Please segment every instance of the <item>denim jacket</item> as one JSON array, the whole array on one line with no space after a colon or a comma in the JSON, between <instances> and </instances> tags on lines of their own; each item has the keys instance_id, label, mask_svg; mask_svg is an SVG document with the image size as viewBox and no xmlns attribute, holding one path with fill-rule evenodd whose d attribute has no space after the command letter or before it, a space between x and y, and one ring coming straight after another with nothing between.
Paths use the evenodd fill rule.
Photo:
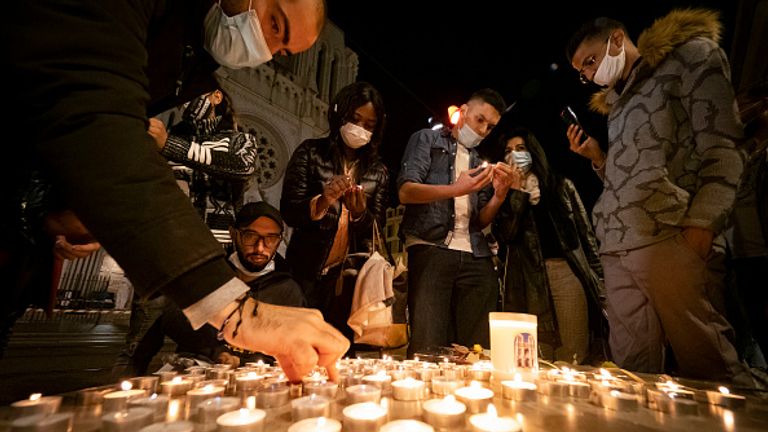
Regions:
<instances>
[{"instance_id":1,"label":"denim jacket","mask_svg":"<svg viewBox=\"0 0 768 432\"><path fill-rule=\"evenodd\" d=\"M458 142L450 135L451 129L444 128L438 131L427 129L420 130L411 136L403 156L397 183L398 189L406 182L439 185L446 185L454 182L454 166ZM400 228L400 236L412 236L445 248L450 243L455 222L454 199L446 199L424 204L407 204ZM469 196L470 208L470 219L469 230L472 249L474 257L490 257L491 252L477 220L480 209L486 205L493 193L492 187L489 186ZM469 149L470 156L469 165L470 169L479 166L482 162L475 149Z\"/></svg>"}]
</instances>

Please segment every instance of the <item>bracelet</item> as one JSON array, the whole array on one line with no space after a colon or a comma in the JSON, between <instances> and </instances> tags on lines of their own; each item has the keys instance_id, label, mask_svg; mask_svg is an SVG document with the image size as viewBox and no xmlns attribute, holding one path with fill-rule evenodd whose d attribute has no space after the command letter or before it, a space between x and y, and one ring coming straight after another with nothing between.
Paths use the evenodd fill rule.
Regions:
<instances>
[{"instance_id":1,"label":"bracelet","mask_svg":"<svg viewBox=\"0 0 768 432\"><path fill-rule=\"evenodd\" d=\"M227 317L223 322L217 334L217 340L221 341L225 339L224 331L226 327L231 320L235 312L239 312L239 318L232 335L233 339L236 337L243 320L243 313L244 306L249 297L250 296L246 295L237 300L238 305ZM255 317L257 314L258 302L256 302L252 315Z\"/></svg>"},{"instance_id":2,"label":"bracelet","mask_svg":"<svg viewBox=\"0 0 768 432\"><path fill-rule=\"evenodd\" d=\"M603 153L602 152L603 159L603 163L599 166L595 165L595 163L593 162L591 162L592 169L595 171L600 171L605 165L607 161L607 154Z\"/></svg>"}]
</instances>

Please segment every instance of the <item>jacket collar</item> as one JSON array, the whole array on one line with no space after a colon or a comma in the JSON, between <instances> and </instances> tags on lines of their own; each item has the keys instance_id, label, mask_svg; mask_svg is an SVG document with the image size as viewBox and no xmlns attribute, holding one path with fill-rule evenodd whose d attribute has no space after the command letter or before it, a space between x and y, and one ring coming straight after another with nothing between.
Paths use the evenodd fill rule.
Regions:
<instances>
[{"instance_id":1,"label":"jacket collar","mask_svg":"<svg viewBox=\"0 0 768 432\"><path fill-rule=\"evenodd\" d=\"M719 43L722 29L718 12L705 9L686 8L674 10L667 15L658 19L639 36L637 46L642 59L642 63L633 74L638 73L641 68L647 72L655 69L678 46L695 37L705 37ZM606 88L593 95L590 101L590 108L598 113L607 114L610 110L612 103L615 99L609 97L614 88Z\"/></svg>"}]
</instances>

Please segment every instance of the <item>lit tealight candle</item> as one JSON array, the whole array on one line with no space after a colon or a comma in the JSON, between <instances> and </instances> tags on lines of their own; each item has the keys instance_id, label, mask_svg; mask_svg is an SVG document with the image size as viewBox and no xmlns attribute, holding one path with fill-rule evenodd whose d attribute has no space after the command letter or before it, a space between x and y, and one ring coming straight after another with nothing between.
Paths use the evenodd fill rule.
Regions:
<instances>
[{"instance_id":1,"label":"lit tealight candle","mask_svg":"<svg viewBox=\"0 0 768 432\"><path fill-rule=\"evenodd\" d=\"M404 419L402 420L395 420L388 423L381 427L380 432L433 432L434 428L428 424L417 420Z\"/></svg>"},{"instance_id":2,"label":"lit tealight candle","mask_svg":"<svg viewBox=\"0 0 768 432\"><path fill-rule=\"evenodd\" d=\"M470 417L469 422L472 432L522 432L522 427L513 417L499 417L493 403L488 406L487 412L473 415Z\"/></svg>"},{"instance_id":3,"label":"lit tealight candle","mask_svg":"<svg viewBox=\"0 0 768 432\"><path fill-rule=\"evenodd\" d=\"M154 410L147 408L139 407L115 412L102 416L102 432L133 432L151 424L153 422Z\"/></svg>"},{"instance_id":4,"label":"lit tealight candle","mask_svg":"<svg viewBox=\"0 0 768 432\"><path fill-rule=\"evenodd\" d=\"M569 370L564 370L563 378L558 381L567 387L567 395L576 398L587 398L590 396L591 386L583 380L579 379L584 377Z\"/></svg>"},{"instance_id":5,"label":"lit tealight candle","mask_svg":"<svg viewBox=\"0 0 768 432\"><path fill-rule=\"evenodd\" d=\"M10 432L68 432L72 430L73 422L73 414L69 413L40 413L21 417L14 420L10 423Z\"/></svg>"},{"instance_id":6,"label":"lit tealight candle","mask_svg":"<svg viewBox=\"0 0 768 432\"><path fill-rule=\"evenodd\" d=\"M166 415L169 401L169 396L153 394L152 396L135 398L128 401L128 407L142 407L152 409L154 412L154 421L162 421Z\"/></svg>"},{"instance_id":7,"label":"lit tealight candle","mask_svg":"<svg viewBox=\"0 0 768 432\"><path fill-rule=\"evenodd\" d=\"M265 411L258 409L240 409L240 410L229 412L219 416L217 420L218 432L263 432L264 422L266 415Z\"/></svg>"},{"instance_id":8,"label":"lit tealight candle","mask_svg":"<svg viewBox=\"0 0 768 432\"><path fill-rule=\"evenodd\" d=\"M132 383L128 381L123 381L120 386L121 390L108 393L103 396L103 413L107 413L127 409L129 400L146 396L146 391L142 389L132 389Z\"/></svg>"},{"instance_id":9,"label":"lit tealight candle","mask_svg":"<svg viewBox=\"0 0 768 432\"><path fill-rule=\"evenodd\" d=\"M484 412L493 399L494 395L493 391L487 388L482 387L481 383L472 380L470 386L457 389L454 393L457 399L466 405L470 413L477 413Z\"/></svg>"},{"instance_id":10,"label":"lit tealight candle","mask_svg":"<svg viewBox=\"0 0 768 432\"><path fill-rule=\"evenodd\" d=\"M330 401L327 397L314 395L302 397L291 401L291 407L292 417L294 422L308 418L317 417L330 417Z\"/></svg>"},{"instance_id":11,"label":"lit tealight candle","mask_svg":"<svg viewBox=\"0 0 768 432\"><path fill-rule=\"evenodd\" d=\"M194 382L190 379L179 376L174 376L171 380L160 383L161 389L161 393L166 394L172 396L182 396L186 394L189 390L193 388Z\"/></svg>"},{"instance_id":12,"label":"lit tealight candle","mask_svg":"<svg viewBox=\"0 0 768 432\"><path fill-rule=\"evenodd\" d=\"M288 432L340 432L342 427L341 423L337 420L325 417L318 417L314 418L308 418L295 423L288 428Z\"/></svg>"},{"instance_id":13,"label":"lit tealight candle","mask_svg":"<svg viewBox=\"0 0 768 432\"><path fill-rule=\"evenodd\" d=\"M478 361L468 370L469 379L476 381L481 381L486 382L490 380L493 367L491 362L487 361Z\"/></svg>"},{"instance_id":14,"label":"lit tealight candle","mask_svg":"<svg viewBox=\"0 0 768 432\"><path fill-rule=\"evenodd\" d=\"M721 406L730 409L738 409L744 407L746 403L746 398L743 396L730 393L728 388L722 386L716 391L706 391L707 399L710 404Z\"/></svg>"},{"instance_id":15,"label":"lit tealight candle","mask_svg":"<svg viewBox=\"0 0 768 432\"><path fill-rule=\"evenodd\" d=\"M647 393L649 407L656 410L667 413L681 415L698 415L698 402L687 397L680 397L675 391L662 391L649 389Z\"/></svg>"},{"instance_id":16,"label":"lit tealight candle","mask_svg":"<svg viewBox=\"0 0 768 432\"><path fill-rule=\"evenodd\" d=\"M208 399L223 396L225 389L224 387L211 385L210 384L203 387L190 390L186 393L187 397L186 399L187 405L187 412L191 414L195 413L199 404Z\"/></svg>"},{"instance_id":17,"label":"lit tealight candle","mask_svg":"<svg viewBox=\"0 0 768 432\"><path fill-rule=\"evenodd\" d=\"M349 405L365 402L373 402L378 403L381 398L381 389L375 386L363 384L349 387L346 390L346 403Z\"/></svg>"},{"instance_id":18,"label":"lit tealight candle","mask_svg":"<svg viewBox=\"0 0 768 432\"><path fill-rule=\"evenodd\" d=\"M364 432L377 431L385 423L387 412L383 407L376 403L370 402L365 402L345 407L342 412L344 428L345 432Z\"/></svg>"},{"instance_id":19,"label":"lit tealight candle","mask_svg":"<svg viewBox=\"0 0 768 432\"><path fill-rule=\"evenodd\" d=\"M134 389L141 389L146 390L147 394L153 394L157 392L157 388L159 383L159 376L141 376L137 377L129 378L128 381L130 381Z\"/></svg>"},{"instance_id":20,"label":"lit tealight candle","mask_svg":"<svg viewBox=\"0 0 768 432\"><path fill-rule=\"evenodd\" d=\"M290 392L289 386L282 382L276 382L262 386L256 393L256 403L259 408L277 408L288 404L290 399L289 390Z\"/></svg>"},{"instance_id":21,"label":"lit tealight candle","mask_svg":"<svg viewBox=\"0 0 768 432\"><path fill-rule=\"evenodd\" d=\"M34 393L27 399L18 401L11 404L11 418L16 418L38 414L53 414L57 412L61 404L62 398L61 396L44 396L40 393Z\"/></svg>"},{"instance_id":22,"label":"lit tealight candle","mask_svg":"<svg viewBox=\"0 0 768 432\"><path fill-rule=\"evenodd\" d=\"M391 384L392 378L383 370L382 370L375 374L364 376L362 382L365 384L376 386L380 388L383 394L387 394L391 389Z\"/></svg>"},{"instance_id":23,"label":"lit tealight candle","mask_svg":"<svg viewBox=\"0 0 768 432\"><path fill-rule=\"evenodd\" d=\"M410 377L404 378L406 379L396 381L392 383L393 397L395 400L408 401L419 400L423 398L425 394L425 385L423 381L417 380Z\"/></svg>"},{"instance_id":24,"label":"lit tealight candle","mask_svg":"<svg viewBox=\"0 0 768 432\"><path fill-rule=\"evenodd\" d=\"M431 382L431 388L433 393L440 396L443 396L451 394L459 388L461 387L462 383L456 379L448 377L442 376L433 376Z\"/></svg>"},{"instance_id":25,"label":"lit tealight candle","mask_svg":"<svg viewBox=\"0 0 768 432\"><path fill-rule=\"evenodd\" d=\"M455 399L453 395L449 395L442 399L432 399L424 402L423 409L423 416L425 421L429 424L438 429L459 429L463 428L465 422L464 417L467 409L465 405Z\"/></svg>"},{"instance_id":26,"label":"lit tealight candle","mask_svg":"<svg viewBox=\"0 0 768 432\"><path fill-rule=\"evenodd\" d=\"M177 422L163 423L156 423L145 427L139 430L139 432L194 432L195 428L194 423L187 421L175 421Z\"/></svg>"},{"instance_id":27,"label":"lit tealight candle","mask_svg":"<svg viewBox=\"0 0 768 432\"><path fill-rule=\"evenodd\" d=\"M621 392L617 390L611 390L609 391L601 392L600 397L600 402L604 408L616 411L636 411L639 404L639 401L637 395Z\"/></svg>"},{"instance_id":28,"label":"lit tealight candle","mask_svg":"<svg viewBox=\"0 0 768 432\"><path fill-rule=\"evenodd\" d=\"M240 392L255 390L258 388L264 377L260 375L255 372L251 371L244 374L239 375L235 377L236 387L237 391Z\"/></svg>"},{"instance_id":29,"label":"lit tealight candle","mask_svg":"<svg viewBox=\"0 0 768 432\"><path fill-rule=\"evenodd\" d=\"M502 396L506 399L517 401L528 401L535 400L536 398L537 385L531 382L522 381L522 376L518 373L516 373L513 380L502 381Z\"/></svg>"},{"instance_id":30,"label":"lit tealight candle","mask_svg":"<svg viewBox=\"0 0 768 432\"><path fill-rule=\"evenodd\" d=\"M307 396L315 394L316 395L320 395L328 398L334 400L338 391L338 386L336 383L329 381L325 382L321 382L305 384L303 386L303 394Z\"/></svg>"},{"instance_id":31,"label":"lit tealight candle","mask_svg":"<svg viewBox=\"0 0 768 432\"><path fill-rule=\"evenodd\" d=\"M241 405L241 401L239 398L231 397L216 397L204 401L197 406L196 421L204 425L215 424L218 417L225 413L237 410Z\"/></svg>"}]
</instances>

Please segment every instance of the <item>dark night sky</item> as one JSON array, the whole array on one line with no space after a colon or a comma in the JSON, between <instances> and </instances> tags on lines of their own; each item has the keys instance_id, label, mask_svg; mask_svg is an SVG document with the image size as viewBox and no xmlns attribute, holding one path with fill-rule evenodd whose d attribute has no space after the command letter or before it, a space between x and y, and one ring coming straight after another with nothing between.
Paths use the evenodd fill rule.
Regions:
<instances>
[{"instance_id":1,"label":"dark night sky","mask_svg":"<svg viewBox=\"0 0 768 432\"><path fill-rule=\"evenodd\" d=\"M625 22L632 41L657 18L677 7L701 6L719 10L725 29L722 46L729 53L738 1L691 1L667 0L623 1L619 0L574 1L568 2L500 0L492 1L350 1L328 0L328 17L345 32L347 46L357 52L360 60L358 79L372 82L382 93L387 107L388 123L382 154L394 177L409 136L418 129L426 127L428 116L442 116L446 121L448 105L463 103L474 90L488 86L499 91L508 103L517 102L510 120L533 130L546 150L553 166L575 181L587 206L591 206L599 191L600 185L586 160L570 152L558 114L565 104L573 106L587 131L598 138L605 135L605 120L587 110L585 101L597 88L580 85L576 74L565 61L564 47L569 37L584 20L603 15Z\"/></svg>"}]
</instances>

